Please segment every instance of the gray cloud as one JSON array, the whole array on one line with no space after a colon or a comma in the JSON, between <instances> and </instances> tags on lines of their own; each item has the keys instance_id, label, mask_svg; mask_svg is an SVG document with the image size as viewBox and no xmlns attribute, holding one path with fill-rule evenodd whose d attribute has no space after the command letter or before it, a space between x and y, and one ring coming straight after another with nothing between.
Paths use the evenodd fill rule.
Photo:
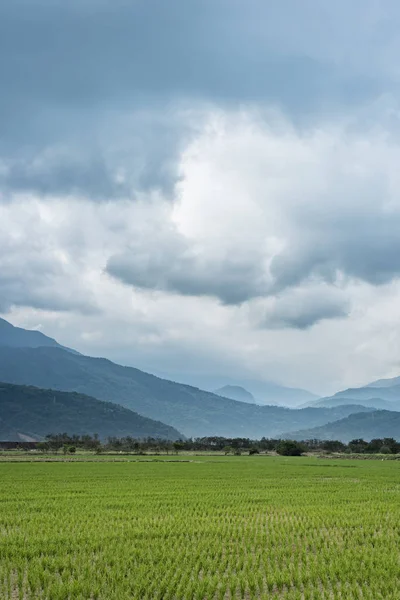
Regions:
<instances>
[{"instance_id":1,"label":"gray cloud","mask_svg":"<svg viewBox=\"0 0 400 600\"><path fill-rule=\"evenodd\" d=\"M0 205L0 309L50 321L70 338L63 341L72 347L81 334L84 349L136 360L146 353L146 364L178 371L183 363L212 370L217 361L226 361L226 370L245 368L263 376L291 378L291 384L346 380L367 381L371 372L380 377L399 351L392 324L398 321L398 277L400 273L398 146L399 133L397 60L400 7L396 1L355 0L321 4L314 0L269 2L262 0L168 0L3 0L0 4L0 193L9 202ZM159 210L154 226L147 225Z\"/></svg>"},{"instance_id":2,"label":"gray cloud","mask_svg":"<svg viewBox=\"0 0 400 600\"><path fill-rule=\"evenodd\" d=\"M185 115L166 110L163 115L140 111L132 114L113 115L108 123L105 115L97 121L92 117L85 123L70 123L72 127L81 128L81 133L76 131L72 133L61 132L53 138L39 139L33 133L31 144L27 146L23 144L15 148L0 144L0 186L5 194L10 195L14 192L32 191L43 196L77 195L96 200L111 200L121 198L134 198L137 192L145 192L158 189L168 196L173 194L175 185L179 180L179 156L184 145L193 134L193 126L185 119Z\"/></svg>"},{"instance_id":3,"label":"gray cloud","mask_svg":"<svg viewBox=\"0 0 400 600\"><path fill-rule=\"evenodd\" d=\"M83 298L76 295L78 290L62 291L48 285L43 285L41 281L30 282L28 278L22 279L23 274L18 273L13 277L0 277L0 313L6 313L16 307L27 307L47 311L52 311L56 312L63 311L75 311L83 315L92 315L98 312L96 305L89 301L87 297Z\"/></svg>"},{"instance_id":4,"label":"gray cloud","mask_svg":"<svg viewBox=\"0 0 400 600\"><path fill-rule=\"evenodd\" d=\"M71 265L70 258L61 246L57 244L57 235L53 241L46 231L46 225L34 214L23 214L24 206L16 208L17 217L9 220L5 212L0 223L0 312L6 312L15 307L31 307L42 310L55 311L74 311L85 315L96 314L99 309L93 291L77 277L77 265Z\"/></svg>"},{"instance_id":5,"label":"gray cloud","mask_svg":"<svg viewBox=\"0 0 400 600\"><path fill-rule=\"evenodd\" d=\"M400 276L400 238L398 234L400 226L400 216L397 209L388 210L385 206L390 200L386 189L387 181L379 181L381 177L378 172L375 181L362 182L362 189L352 189L354 195L344 199L352 209L350 214L343 206L343 198L323 215L311 201L301 218L296 212L293 217L298 227L284 251L272 259L271 272L275 280L276 291L297 285L309 277L318 277L329 283L333 283L337 280L338 274L364 281L373 285L383 285ZM366 189L370 182L372 189ZM332 202L335 201L333 189Z\"/></svg>"},{"instance_id":6,"label":"gray cloud","mask_svg":"<svg viewBox=\"0 0 400 600\"><path fill-rule=\"evenodd\" d=\"M84 315L95 315L99 310L94 299L88 290L81 290L62 272L51 274L51 269L42 262L35 263L35 261L28 260L17 270L15 263L11 272L7 272L0 260L0 312L6 313L14 307L29 307L47 311L75 311Z\"/></svg>"},{"instance_id":7,"label":"gray cloud","mask_svg":"<svg viewBox=\"0 0 400 600\"><path fill-rule=\"evenodd\" d=\"M123 182L118 181L117 174L111 172L110 166L99 156L86 156L79 159L76 155L55 153L55 156L51 156L52 152L48 150L43 157L34 156L30 159L18 159L10 164L4 166L0 181L4 191L9 192L15 192L34 191L40 195L83 195L99 199L110 199L120 196L129 196L132 190Z\"/></svg>"},{"instance_id":8,"label":"gray cloud","mask_svg":"<svg viewBox=\"0 0 400 600\"><path fill-rule=\"evenodd\" d=\"M161 242L159 237L153 240L154 250L150 245L112 256L108 261L106 269L109 274L124 283L138 288L171 292L189 296L210 296L218 298L223 304L233 305L242 303L252 298L265 294L267 287L266 274L260 263L260 257L249 254L245 256L239 253L233 253L221 259L217 257L213 259L198 255L195 250L181 238L171 239L169 245Z\"/></svg>"},{"instance_id":9,"label":"gray cloud","mask_svg":"<svg viewBox=\"0 0 400 600\"><path fill-rule=\"evenodd\" d=\"M297 1L291 0L274 5L258 0L246 2L221 0L196 3L185 0L149 0L145 2L74 0L69 2L36 0L4 0L0 5L0 157L9 168L0 183L8 191L30 190L50 195L78 193L96 199L130 196L139 190L161 189L170 195L178 178L177 164L187 131L181 119L170 118L168 106L176 106L176 111L203 101L236 106L243 103L277 104L295 120L308 120L337 106L352 106L379 96L387 87L378 69L364 69L339 60L329 45L340 37L342 43L354 40L354 28L343 31L336 18L341 11L315 10L314 3L304 2L300 11ZM48 165L39 170L31 166L37 157L60 147L66 150L58 163L50 158ZM364 4L355 3L345 11L350 24L369 12ZM130 174L124 183L115 179L115 171L122 169ZM318 27L310 27L310 12ZM294 23L297 27L292 36L287 35ZM366 41L360 32L359 47ZM149 113L143 125L143 110ZM388 46L394 38L390 29ZM132 115L136 115L135 126L131 124ZM391 9L398 13L396 5L391 3Z\"/></svg>"},{"instance_id":10,"label":"gray cloud","mask_svg":"<svg viewBox=\"0 0 400 600\"><path fill-rule=\"evenodd\" d=\"M227 304L238 304L254 298L274 296L312 280L343 286L355 279L375 286L388 283L400 276L400 217L398 195L400 182L398 175L399 145L381 133L370 132L361 136L342 127L311 132L305 137L288 126L273 132L259 120L238 122L232 113L214 133L205 134L195 145L192 165L187 167L184 197L176 208L183 207L183 219L196 220L190 216L192 203L198 220L199 240L184 236L167 223L135 238L126 249L111 256L107 266L108 272L125 283L141 288L175 292L184 295L213 296ZM297 328L329 316L343 315L342 305L326 303L322 306L310 306L311 314L292 319ZM198 184L203 190L190 186L191 167ZM223 182L221 198L219 194L219 178ZM203 183L198 173L205 174ZM215 236L216 220L219 234Z\"/></svg>"},{"instance_id":11,"label":"gray cloud","mask_svg":"<svg viewBox=\"0 0 400 600\"><path fill-rule=\"evenodd\" d=\"M221 0L215 2L189 3L184 0L172 0L167 4L159 0L132 3L123 1L94 3L86 1L64 3L54 2L5 0L0 7L0 34L2 54L8 58L2 64L2 72L7 84L3 98L4 106L12 108L11 101L18 96L22 104L28 103L33 110L39 109L42 102L62 108L88 110L101 106L115 106L122 110L133 103L147 104L149 99L194 96L232 100L276 100L296 110L303 107L315 107L316 96L345 93L347 83L337 71L334 64L317 58L321 53L317 51L312 55L301 40L288 52L277 43L275 28L283 30L287 25L287 10L290 6L302 21L308 20L293 1L280 8L266 5L260 0L252 0L245 6L240 2ZM323 40L315 39L317 47ZM31 91L29 99L24 95Z\"/></svg>"},{"instance_id":12,"label":"gray cloud","mask_svg":"<svg viewBox=\"0 0 400 600\"><path fill-rule=\"evenodd\" d=\"M346 294L337 289L323 285L314 285L309 286L287 291L267 301L267 306L260 321L260 325L270 329L282 329L286 328L301 329L307 329L325 319L344 318L349 315L350 308L350 304Z\"/></svg>"}]
</instances>

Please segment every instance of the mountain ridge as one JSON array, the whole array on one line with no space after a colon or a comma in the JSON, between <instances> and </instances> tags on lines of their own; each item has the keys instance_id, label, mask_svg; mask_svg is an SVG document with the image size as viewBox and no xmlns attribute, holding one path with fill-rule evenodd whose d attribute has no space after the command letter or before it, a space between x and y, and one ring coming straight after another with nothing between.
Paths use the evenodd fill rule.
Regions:
<instances>
[{"instance_id":1,"label":"mountain ridge","mask_svg":"<svg viewBox=\"0 0 400 600\"><path fill-rule=\"evenodd\" d=\"M364 398L359 400L345 396L339 397L332 396L332 397L321 398L321 399L312 403L308 403L303 407L310 407L319 408L321 407L330 408L352 404L356 404L362 406L379 410L395 410L396 404L390 401L384 400L380 398Z\"/></svg>"},{"instance_id":2,"label":"mountain ridge","mask_svg":"<svg viewBox=\"0 0 400 600\"><path fill-rule=\"evenodd\" d=\"M50 389L44 389L34 386L18 385L0 382L0 441L16 441L25 437L39 440L51 433L57 433L66 432L71 435L98 434L101 439L114 436L120 437L129 436L138 438L151 437L175 440L184 437L180 432L161 422L149 419L114 403L101 401L87 395Z\"/></svg>"},{"instance_id":3,"label":"mountain ridge","mask_svg":"<svg viewBox=\"0 0 400 600\"><path fill-rule=\"evenodd\" d=\"M286 432L283 436L288 439L301 440L311 439L328 440L338 440L347 443L353 439L363 439L366 441L376 438L392 437L400 442L400 412L381 410L377 411L363 412L354 413L344 418L317 427Z\"/></svg>"},{"instance_id":4,"label":"mountain ridge","mask_svg":"<svg viewBox=\"0 0 400 600\"><path fill-rule=\"evenodd\" d=\"M249 437L253 438L272 437L283 431L299 429L306 424L316 426L345 416L361 407L345 407L296 410L283 407L254 405L226 398L192 387L161 379L134 368L118 365L106 359L76 355L59 348L44 347L38 348L0 348L0 381L23 385L31 385L63 391L75 391L102 400L119 404L144 416L170 425L188 437L200 437L208 435L219 435L229 437Z\"/></svg>"},{"instance_id":5,"label":"mountain ridge","mask_svg":"<svg viewBox=\"0 0 400 600\"><path fill-rule=\"evenodd\" d=\"M156 375L162 378L172 380L178 383L197 387L206 391L213 392L217 389L229 385L242 387L252 394L257 404L262 405L269 405L284 406L292 408L299 407L300 404L316 400L321 397L309 391L299 388L294 388L275 383L274 382L248 378L240 379L224 376L167 373L156 373Z\"/></svg>"},{"instance_id":6,"label":"mountain ridge","mask_svg":"<svg viewBox=\"0 0 400 600\"><path fill-rule=\"evenodd\" d=\"M44 334L40 331L34 330L29 330L15 326L9 322L2 318L0 318L0 346L5 347L27 347L31 348L46 347L51 347L60 348L76 354L80 354L77 351L59 344L56 340Z\"/></svg>"}]
</instances>

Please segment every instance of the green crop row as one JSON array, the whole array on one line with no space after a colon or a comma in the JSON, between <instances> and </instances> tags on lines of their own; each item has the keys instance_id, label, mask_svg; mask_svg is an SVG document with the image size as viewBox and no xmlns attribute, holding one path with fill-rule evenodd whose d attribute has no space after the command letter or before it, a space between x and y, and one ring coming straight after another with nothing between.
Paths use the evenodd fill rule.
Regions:
<instances>
[{"instance_id":1,"label":"green crop row","mask_svg":"<svg viewBox=\"0 0 400 600\"><path fill-rule=\"evenodd\" d=\"M340 461L305 458L233 458L187 463L54 463L0 464L0 598L6 600L187 600L278 599L305 600L398 599L400 586L400 466L398 462Z\"/></svg>"}]
</instances>

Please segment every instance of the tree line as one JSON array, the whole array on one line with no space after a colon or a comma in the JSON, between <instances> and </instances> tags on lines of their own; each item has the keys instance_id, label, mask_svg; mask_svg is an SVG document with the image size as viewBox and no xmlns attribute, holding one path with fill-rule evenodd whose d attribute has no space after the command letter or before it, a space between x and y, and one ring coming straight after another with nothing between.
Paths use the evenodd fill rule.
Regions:
<instances>
[{"instance_id":1,"label":"tree line","mask_svg":"<svg viewBox=\"0 0 400 600\"><path fill-rule=\"evenodd\" d=\"M264 438L257 440L246 438L231 438L216 436L185 439L174 442L150 437L140 439L132 437L110 437L102 441L97 434L91 435L69 435L65 433L49 434L43 442L38 442L37 448L45 452L55 452L74 453L78 448L99 453L105 452L152 453L175 454L181 451L192 451L223 452L227 455L231 454L238 455L247 453L251 455L273 451L283 455L300 455L305 452L316 451L329 453L386 454L400 454L400 443L393 438L377 438L368 442L362 439L355 439L346 444L338 440L322 440L312 439L300 441Z\"/></svg>"}]
</instances>

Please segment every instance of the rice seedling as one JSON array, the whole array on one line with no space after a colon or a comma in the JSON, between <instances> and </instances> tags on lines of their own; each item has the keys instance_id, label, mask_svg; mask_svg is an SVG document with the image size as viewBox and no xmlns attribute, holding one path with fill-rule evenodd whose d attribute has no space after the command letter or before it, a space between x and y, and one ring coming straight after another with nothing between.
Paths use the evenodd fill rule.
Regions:
<instances>
[{"instance_id":1,"label":"rice seedling","mask_svg":"<svg viewBox=\"0 0 400 600\"><path fill-rule=\"evenodd\" d=\"M400 506L399 463L395 461L340 461L309 458L221 457L199 459L193 462L146 462L0 463L0 598L6 600L235 600L267 599L305 600L398 599L400 586Z\"/></svg>"}]
</instances>

